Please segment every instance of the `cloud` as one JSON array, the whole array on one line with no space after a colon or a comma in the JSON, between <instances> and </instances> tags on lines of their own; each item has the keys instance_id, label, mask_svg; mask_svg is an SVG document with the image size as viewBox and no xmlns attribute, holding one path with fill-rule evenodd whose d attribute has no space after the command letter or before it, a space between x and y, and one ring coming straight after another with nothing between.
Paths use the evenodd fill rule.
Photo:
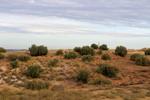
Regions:
<instances>
[{"instance_id":1,"label":"cloud","mask_svg":"<svg viewBox=\"0 0 150 100\"><path fill-rule=\"evenodd\" d=\"M30 3L35 3L35 0L29 0Z\"/></svg>"},{"instance_id":2,"label":"cloud","mask_svg":"<svg viewBox=\"0 0 150 100\"><path fill-rule=\"evenodd\" d=\"M21 0L0 0L0 12L1 14L5 13L9 14L24 15L30 16L29 15L41 17L49 17L49 18L53 17L64 18L68 19L81 21L106 25L120 25L132 27L140 27L149 28L150 26L150 16L149 18L150 12L150 4L149 0L100 0L74 0L76 1L70 0L25 0L27 1Z\"/></svg>"},{"instance_id":3,"label":"cloud","mask_svg":"<svg viewBox=\"0 0 150 100\"><path fill-rule=\"evenodd\" d=\"M102 35L116 37L124 37L128 38L133 37L150 37L150 35L147 33L148 29L144 29L125 27L112 26L108 26L97 24L90 24L88 23L71 20L69 20L61 18L57 18L53 17L50 21L49 18L38 17L30 16L13 16L5 15L2 17L6 17L6 19L5 20L0 20L0 34L13 34L11 33L26 34L42 35L69 35L74 34L83 36L86 35ZM7 16L11 17L11 19L7 18L8 17ZM140 33L143 32L143 34ZM1 15L0 18L1 19Z\"/></svg>"}]
</instances>

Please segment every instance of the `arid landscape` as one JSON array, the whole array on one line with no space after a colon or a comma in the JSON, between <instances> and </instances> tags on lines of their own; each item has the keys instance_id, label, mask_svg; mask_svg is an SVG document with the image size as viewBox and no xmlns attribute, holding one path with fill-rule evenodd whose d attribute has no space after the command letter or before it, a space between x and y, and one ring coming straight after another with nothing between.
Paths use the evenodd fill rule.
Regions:
<instances>
[{"instance_id":1,"label":"arid landscape","mask_svg":"<svg viewBox=\"0 0 150 100\"><path fill-rule=\"evenodd\" d=\"M48 50L48 55L38 56L31 56L29 51L18 51L1 53L6 57L4 59L0 59L0 100L11 100L9 99L16 100L108 100L112 99L117 100L150 100L150 90L149 92L150 84L150 66L144 66L136 65L136 63L130 59L131 55L139 53L149 59L150 59L150 55L145 55L146 48L139 50L128 50L127 56L123 57L116 55L115 50L111 49L107 50L102 50L102 54L99 54L98 53L99 49L94 49L95 55L93 56L94 60L90 61L82 61L82 55L78 54L78 57L74 59L67 59L63 56L67 53L75 50L62 50L64 54L56 55L57 50ZM113 65L119 68L119 73L113 77L109 77L104 75L97 72L98 66L103 63L105 63ZM21 61L17 59L18 65L16 68L12 68L9 59L8 61L8 56L13 54L18 56L23 55L29 56L31 58L27 61ZM25 87L26 82L33 81L37 81L48 82L50 85L46 88L35 89L31 88L29 89ZM39 77L35 78L27 76L27 68L32 65L36 65L40 66L42 70ZM90 73L89 77L88 82L84 83L84 82L78 80L78 76L79 70L87 68ZM95 79L100 77L107 80L111 83L107 84L108 83L91 84ZM108 60L101 59L103 54L109 54L112 58ZM48 64L51 61L55 59L57 59L57 63L53 65Z\"/></svg>"},{"instance_id":2,"label":"arid landscape","mask_svg":"<svg viewBox=\"0 0 150 100\"><path fill-rule=\"evenodd\" d=\"M150 24L150 0L0 0L0 100L150 100Z\"/></svg>"}]
</instances>

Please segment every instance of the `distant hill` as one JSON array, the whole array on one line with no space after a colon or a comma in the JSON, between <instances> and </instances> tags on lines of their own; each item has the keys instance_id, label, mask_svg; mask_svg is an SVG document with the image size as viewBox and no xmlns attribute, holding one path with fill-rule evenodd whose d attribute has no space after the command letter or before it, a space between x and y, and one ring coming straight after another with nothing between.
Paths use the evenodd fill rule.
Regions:
<instances>
[{"instance_id":1,"label":"distant hill","mask_svg":"<svg viewBox=\"0 0 150 100\"><path fill-rule=\"evenodd\" d=\"M7 49L7 52L20 51L27 51L27 49Z\"/></svg>"}]
</instances>

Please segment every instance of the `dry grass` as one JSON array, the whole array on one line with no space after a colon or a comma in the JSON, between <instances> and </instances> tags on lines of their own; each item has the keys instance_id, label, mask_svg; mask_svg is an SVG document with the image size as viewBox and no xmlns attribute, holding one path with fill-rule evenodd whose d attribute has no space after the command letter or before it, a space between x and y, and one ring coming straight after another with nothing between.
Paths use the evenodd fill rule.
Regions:
<instances>
[{"instance_id":1,"label":"dry grass","mask_svg":"<svg viewBox=\"0 0 150 100\"><path fill-rule=\"evenodd\" d=\"M27 78L26 75L26 71L27 67L31 65L36 64L40 65L42 67L43 71L40 78L37 79L40 80L46 80L50 81L53 85L57 84L57 85L61 84L68 90L89 90L94 88L99 89L99 86L93 86L85 85L81 83L78 83L76 78L78 70L87 67L91 70L91 73L89 81L90 82L96 78L97 77L104 77L103 75L95 73L100 63L108 63L112 64L116 66L120 69L120 73L114 78L111 78L112 85L110 86L105 85L105 86L101 88L111 88L133 86L139 86L137 87L147 86L148 88L150 82L149 80L150 76L149 71L150 73L150 68L136 65L135 62L131 61L130 59L130 55L136 53L144 54L144 50L128 50L128 55L125 57L121 57L114 54L114 50L105 51L102 53L108 53L111 55L112 59L109 61L105 61L101 60L101 55L96 54L94 57L95 60L91 62L83 62L80 56L76 59L72 59L70 60L66 59L65 60L63 55L57 56L55 54L57 50L49 50L48 56L31 57L31 60L24 62L19 61L19 68L15 69L12 69L9 64L9 61L6 59L0 60L0 75L1 81L0 79L0 84L4 84L19 87L23 87L22 83L27 80L34 80L31 78ZM143 95L139 93L143 93L143 92L135 93L139 91L128 90L124 89L119 91L123 92L123 93L119 95L120 92L116 92L119 90L111 90L114 92L100 94L102 93L87 96L89 92L73 92L73 94L70 94L70 92L65 92L61 93L66 93L66 98L70 98L71 97L67 95L73 95L78 100L85 100L90 98L98 100L104 99L118 99L122 98L125 100L130 100L131 96L128 96L130 94L134 94L134 95L132 95L133 98L138 99L134 96L136 96L139 98L146 97L149 95L149 91L144 91L144 96ZM14 98L17 100L21 100L20 98L24 98L22 100L26 100L30 98L32 100L36 100L36 99L32 97L31 97L26 91L21 93L24 95L20 95L23 97L21 97L17 95L17 97L12 96L12 98ZM6 56L12 54L20 55L25 54L29 55L29 51L22 51L20 52L8 52L3 54ZM54 59L55 58L59 60L59 61L57 65L53 67L48 67L48 63L50 59ZM48 97L51 95L53 98L53 92L49 91L50 94ZM76 96L80 96L84 98L82 99L78 98ZM149 59L150 59L150 56L145 56ZM126 93L127 91L127 95L121 95ZM43 98L39 100L47 100ZM9 100L9 96L8 99L3 99L5 100ZM6 91L9 90L6 87ZM59 91L56 96L59 95ZM41 98L38 95L37 98ZM71 51L69 50L63 50L66 51ZM14 76L16 77L14 80ZM139 96L135 95L136 94L138 94L138 95ZM4 100L2 99L0 98L0 100ZM50 99L48 98L48 100L52 100ZM11 92L10 94L7 95L11 95ZM85 96L86 99L84 99ZM35 96L34 92L33 93ZM91 92L94 93L96 92Z\"/></svg>"}]
</instances>

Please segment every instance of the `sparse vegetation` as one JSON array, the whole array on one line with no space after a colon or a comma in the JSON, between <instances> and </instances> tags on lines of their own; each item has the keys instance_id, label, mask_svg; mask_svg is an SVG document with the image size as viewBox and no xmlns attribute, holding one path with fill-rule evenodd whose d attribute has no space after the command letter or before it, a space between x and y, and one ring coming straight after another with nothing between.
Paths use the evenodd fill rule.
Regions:
<instances>
[{"instance_id":1,"label":"sparse vegetation","mask_svg":"<svg viewBox=\"0 0 150 100\"><path fill-rule=\"evenodd\" d=\"M17 100L30 100L28 99L35 100L52 100L59 99L57 100L63 99L62 100L66 99L70 100L74 99L75 100L81 99L82 100L87 100L94 99L92 100L105 99L136 99L141 98L142 100L149 99L149 88L147 87L149 83L149 74L150 70L149 67L141 67L144 66L150 66L149 60L150 57L143 55L146 48L139 50L129 50L129 55L123 58L116 55L114 55L114 50L104 51L100 49L94 50L97 54L93 56L89 54L87 55L80 55L82 47L79 50L79 54L76 52L79 56L77 59L70 58L66 60L63 58L66 53L73 52L70 50L63 50L65 54L62 56L56 56L57 50L51 50L47 56L41 56L35 57L29 56L29 51L10 52L4 53L0 53L8 58L8 54L13 54L18 55L17 59L13 61L9 61L6 59L0 60L0 90L0 100L8 100L12 99ZM100 60L104 53L112 56L111 60L109 61ZM26 62L24 55L32 58ZM8 87L10 85L13 86L11 91ZM8 86L4 88L1 87L5 84ZM38 66L34 68L28 68L31 66ZM50 85L49 82L53 83L53 86ZM11 62L17 62L18 60L18 64L17 64ZM93 62L87 62L91 60ZM143 66L137 66L141 64ZM54 67L48 67L50 66L56 66ZM31 91L35 89L37 91ZM129 58L132 60L134 61L130 61ZM101 52L98 54L99 50ZM136 62L137 58L139 60ZM88 95L88 99L86 98Z\"/></svg>"},{"instance_id":2,"label":"sparse vegetation","mask_svg":"<svg viewBox=\"0 0 150 100\"><path fill-rule=\"evenodd\" d=\"M150 48L145 51L145 55L150 55Z\"/></svg>"},{"instance_id":3,"label":"sparse vegetation","mask_svg":"<svg viewBox=\"0 0 150 100\"><path fill-rule=\"evenodd\" d=\"M138 56L135 60L136 64L138 65L145 66L149 66L150 64L150 60L143 56Z\"/></svg>"},{"instance_id":4,"label":"sparse vegetation","mask_svg":"<svg viewBox=\"0 0 150 100\"><path fill-rule=\"evenodd\" d=\"M73 50L76 52L81 53L81 47L75 47Z\"/></svg>"},{"instance_id":5,"label":"sparse vegetation","mask_svg":"<svg viewBox=\"0 0 150 100\"><path fill-rule=\"evenodd\" d=\"M121 57L125 57L127 55L127 51L126 47L122 46L117 46L115 50L115 54L121 56Z\"/></svg>"},{"instance_id":6,"label":"sparse vegetation","mask_svg":"<svg viewBox=\"0 0 150 100\"><path fill-rule=\"evenodd\" d=\"M56 55L63 55L63 50L59 49L61 50L57 50Z\"/></svg>"},{"instance_id":7,"label":"sparse vegetation","mask_svg":"<svg viewBox=\"0 0 150 100\"><path fill-rule=\"evenodd\" d=\"M0 59L4 59L6 57L4 55L0 53Z\"/></svg>"},{"instance_id":8,"label":"sparse vegetation","mask_svg":"<svg viewBox=\"0 0 150 100\"><path fill-rule=\"evenodd\" d=\"M11 61L10 64L12 68L17 68L18 66L18 61Z\"/></svg>"},{"instance_id":9,"label":"sparse vegetation","mask_svg":"<svg viewBox=\"0 0 150 100\"><path fill-rule=\"evenodd\" d=\"M20 55L19 57L18 55L18 59L21 61L25 61L25 62L29 60L30 60L30 56L24 55Z\"/></svg>"},{"instance_id":10,"label":"sparse vegetation","mask_svg":"<svg viewBox=\"0 0 150 100\"><path fill-rule=\"evenodd\" d=\"M34 43L29 49L31 56L38 56L47 55L48 51L47 47L43 46L44 45L38 46L37 47Z\"/></svg>"},{"instance_id":11,"label":"sparse vegetation","mask_svg":"<svg viewBox=\"0 0 150 100\"><path fill-rule=\"evenodd\" d=\"M82 69L80 70L79 71L77 77L78 81L81 82L85 83L85 85L88 81L90 76L90 71L87 69Z\"/></svg>"},{"instance_id":12,"label":"sparse vegetation","mask_svg":"<svg viewBox=\"0 0 150 100\"><path fill-rule=\"evenodd\" d=\"M51 91L46 89L38 91L25 90L13 88L14 87L5 86L5 89L4 87L3 89L4 86L3 86L0 91L1 92L0 96L0 100L90 100L90 97L88 92L84 91Z\"/></svg>"},{"instance_id":13,"label":"sparse vegetation","mask_svg":"<svg viewBox=\"0 0 150 100\"><path fill-rule=\"evenodd\" d=\"M84 55L88 55L89 54L93 56L95 54L94 49L89 47L90 46L83 46L81 49L81 53L79 54Z\"/></svg>"},{"instance_id":14,"label":"sparse vegetation","mask_svg":"<svg viewBox=\"0 0 150 100\"><path fill-rule=\"evenodd\" d=\"M89 62L94 60L93 56L89 55L85 55L82 57L82 61L88 61Z\"/></svg>"},{"instance_id":15,"label":"sparse vegetation","mask_svg":"<svg viewBox=\"0 0 150 100\"><path fill-rule=\"evenodd\" d=\"M31 65L33 66L29 66L27 69L26 75L29 77L36 78L38 78L40 76L41 68L39 65Z\"/></svg>"},{"instance_id":16,"label":"sparse vegetation","mask_svg":"<svg viewBox=\"0 0 150 100\"><path fill-rule=\"evenodd\" d=\"M111 58L112 57L108 54L103 54L101 58L103 60L110 60Z\"/></svg>"},{"instance_id":17,"label":"sparse vegetation","mask_svg":"<svg viewBox=\"0 0 150 100\"><path fill-rule=\"evenodd\" d=\"M32 81L28 81L24 83L25 88L28 89L36 90L47 89L51 86L51 83L50 83L46 81L47 82L43 81L38 81L34 80Z\"/></svg>"},{"instance_id":18,"label":"sparse vegetation","mask_svg":"<svg viewBox=\"0 0 150 100\"><path fill-rule=\"evenodd\" d=\"M98 51L99 56L100 55L104 52L100 49Z\"/></svg>"},{"instance_id":19,"label":"sparse vegetation","mask_svg":"<svg viewBox=\"0 0 150 100\"><path fill-rule=\"evenodd\" d=\"M9 61L13 61L17 60L18 56L14 54L9 54L7 57L7 58Z\"/></svg>"},{"instance_id":20,"label":"sparse vegetation","mask_svg":"<svg viewBox=\"0 0 150 100\"><path fill-rule=\"evenodd\" d=\"M56 59L51 59L48 64L50 66L55 66L58 62L58 60Z\"/></svg>"},{"instance_id":21,"label":"sparse vegetation","mask_svg":"<svg viewBox=\"0 0 150 100\"><path fill-rule=\"evenodd\" d=\"M135 53L137 54L133 54L130 56L130 60L135 61L137 57L142 56L141 54Z\"/></svg>"},{"instance_id":22,"label":"sparse vegetation","mask_svg":"<svg viewBox=\"0 0 150 100\"><path fill-rule=\"evenodd\" d=\"M67 52L64 56L65 59L74 59L78 57L78 54L74 51L71 51Z\"/></svg>"},{"instance_id":23,"label":"sparse vegetation","mask_svg":"<svg viewBox=\"0 0 150 100\"><path fill-rule=\"evenodd\" d=\"M2 47L0 47L0 53L5 53L6 51L7 50Z\"/></svg>"},{"instance_id":24,"label":"sparse vegetation","mask_svg":"<svg viewBox=\"0 0 150 100\"><path fill-rule=\"evenodd\" d=\"M94 80L94 81L89 84L93 85L97 85L106 84L111 84L111 81L106 78L99 77L95 79Z\"/></svg>"},{"instance_id":25,"label":"sparse vegetation","mask_svg":"<svg viewBox=\"0 0 150 100\"><path fill-rule=\"evenodd\" d=\"M91 48L96 49L98 49L98 45L97 45L93 43L91 46Z\"/></svg>"},{"instance_id":26,"label":"sparse vegetation","mask_svg":"<svg viewBox=\"0 0 150 100\"><path fill-rule=\"evenodd\" d=\"M99 48L99 49L104 50L108 50L109 49L106 44L102 44Z\"/></svg>"},{"instance_id":27,"label":"sparse vegetation","mask_svg":"<svg viewBox=\"0 0 150 100\"><path fill-rule=\"evenodd\" d=\"M102 74L106 76L111 78L116 76L119 72L119 70L116 66L108 64L100 64L97 70L97 72Z\"/></svg>"}]
</instances>

